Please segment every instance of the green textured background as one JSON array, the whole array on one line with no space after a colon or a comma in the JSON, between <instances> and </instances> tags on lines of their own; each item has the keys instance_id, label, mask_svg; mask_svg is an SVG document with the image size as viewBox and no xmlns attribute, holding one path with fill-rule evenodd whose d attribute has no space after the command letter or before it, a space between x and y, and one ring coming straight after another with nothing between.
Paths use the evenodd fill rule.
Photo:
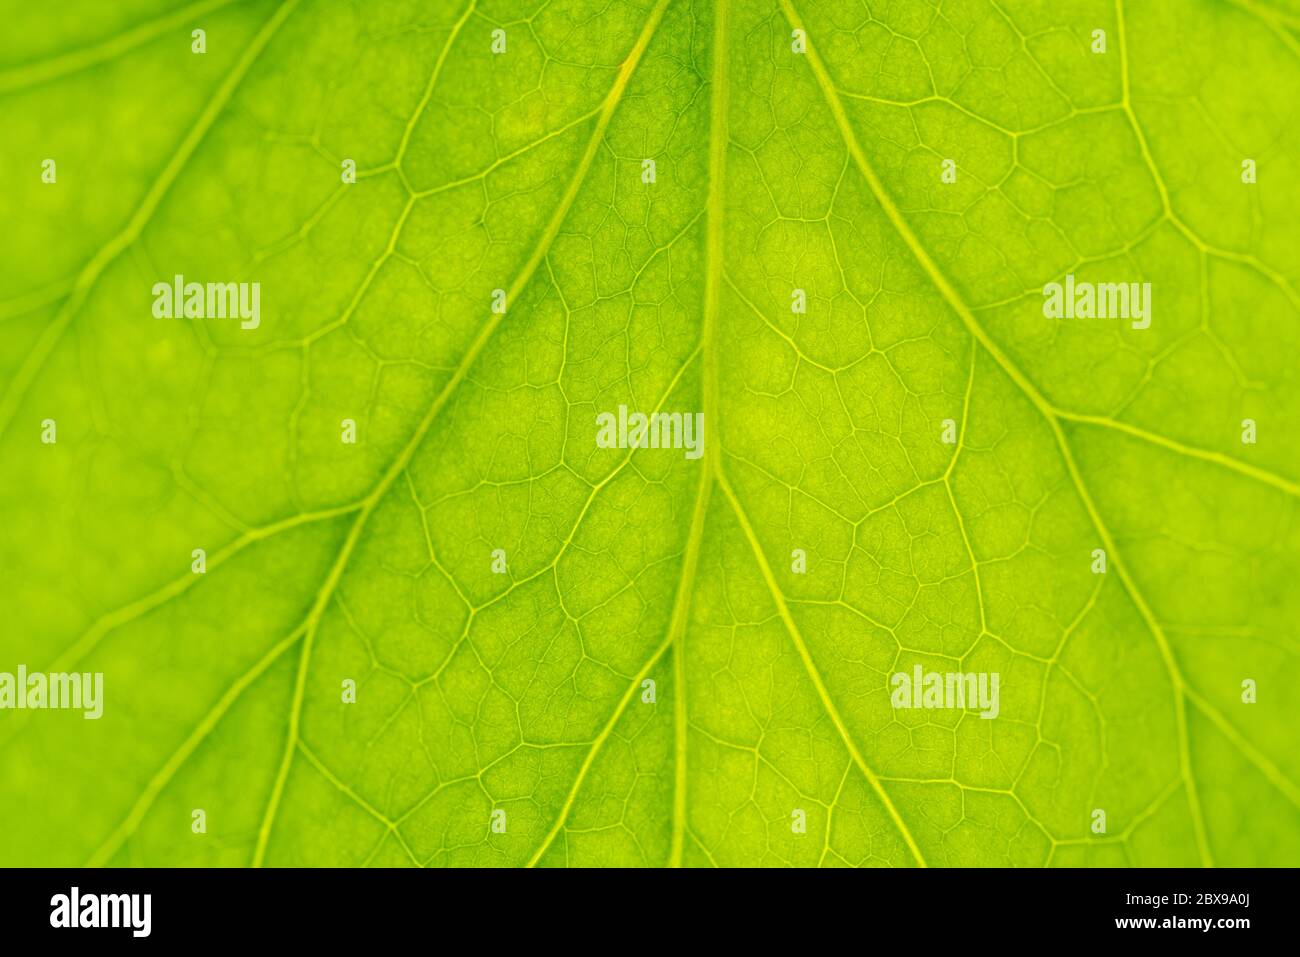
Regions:
<instances>
[{"instance_id":1,"label":"green textured background","mask_svg":"<svg viewBox=\"0 0 1300 957\"><path fill-rule=\"evenodd\" d=\"M0 864L323 865L1293 865L1300 862L1300 515L1300 159L1300 6L1293 0L608 0L0 2L0 667L105 672L105 714L0 711ZM891 709L888 674L924 668L1001 673L1001 716ZM706 455L595 448L594 416L616 407L705 411ZM152 318L150 286L178 272L198 281L260 281L262 326ZM1153 324L1043 318L1041 286L1065 276L1153 283ZM191 549L208 550L207 575L190 574ZM791 53L792 25L808 31L808 53ZM1258 444L1240 442L1241 419L1258 421ZM492 289L509 291L507 315L489 310ZM1258 161L1258 184L1241 183L1242 158ZM207 53L190 52L190 29L207 30ZM1091 574L1092 549L1108 551L1108 573ZM807 314L791 314L794 287L808 290ZM945 418L960 425L956 446L939 441ZM42 159L57 160L57 184L40 182ZM340 420L351 417L360 441L340 443ZM1258 704L1241 703L1244 678L1258 681ZM1090 832L1092 809L1107 811L1108 833ZM44 418L57 420L57 444L40 443ZM940 183L942 159L957 161L957 183ZM356 159L357 183L340 182L342 159ZM642 159L656 159L657 183L641 183Z\"/></svg>"}]
</instances>

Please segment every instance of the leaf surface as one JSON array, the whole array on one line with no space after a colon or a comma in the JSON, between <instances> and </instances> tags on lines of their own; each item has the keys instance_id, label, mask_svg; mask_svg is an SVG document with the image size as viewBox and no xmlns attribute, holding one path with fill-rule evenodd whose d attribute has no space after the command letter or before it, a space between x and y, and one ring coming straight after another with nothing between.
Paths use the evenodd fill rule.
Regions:
<instances>
[{"instance_id":1,"label":"leaf surface","mask_svg":"<svg viewBox=\"0 0 1300 957\"><path fill-rule=\"evenodd\" d=\"M1050 3L788 0L487 0L369 4L311 0L26 4L0 3L0 116L6 184L0 212L0 569L7 597L0 670L103 672L104 717L57 711L0 711L2 864L586 866L1294 865L1300 856L1298 665L1300 272L1300 10L1289 3L1127 0ZM153 318L151 287L178 274L198 282L259 282L261 323ZM892 706L891 676L915 670L1000 675L999 714ZM1152 283L1152 321L1045 317L1043 285L1078 281ZM618 411L704 413L704 450L600 448L596 416Z\"/></svg>"}]
</instances>

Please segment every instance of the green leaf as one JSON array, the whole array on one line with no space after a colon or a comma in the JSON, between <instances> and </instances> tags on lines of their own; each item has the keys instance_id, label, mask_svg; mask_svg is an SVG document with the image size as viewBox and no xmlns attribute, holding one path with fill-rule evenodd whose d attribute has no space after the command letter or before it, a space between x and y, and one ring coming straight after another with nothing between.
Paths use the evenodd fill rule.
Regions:
<instances>
[{"instance_id":1,"label":"green leaf","mask_svg":"<svg viewBox=\"0 0 1300 957\"><path fill-rule=\"evenodd\" d=\"M1300 398L1291 384L1300 361L1300 9L1288 0L875 3L828 0L480 0L370 4L296 0L4 3L0 4L0 158L0 576L6 584L0 675L27 672L103 674L102 709L0 709L1 865L1294 865L1300 858L1300 589ZM258 283L259 319L155 318L159 292L179 275L198 283ZM703 449L602 447L597 416L630 412L703 414ZM1049 317L1044 286L1150 282L1150 319ZM896 675L998 676L996 706L898 707Z\"/></svg>"}]
</instances>

